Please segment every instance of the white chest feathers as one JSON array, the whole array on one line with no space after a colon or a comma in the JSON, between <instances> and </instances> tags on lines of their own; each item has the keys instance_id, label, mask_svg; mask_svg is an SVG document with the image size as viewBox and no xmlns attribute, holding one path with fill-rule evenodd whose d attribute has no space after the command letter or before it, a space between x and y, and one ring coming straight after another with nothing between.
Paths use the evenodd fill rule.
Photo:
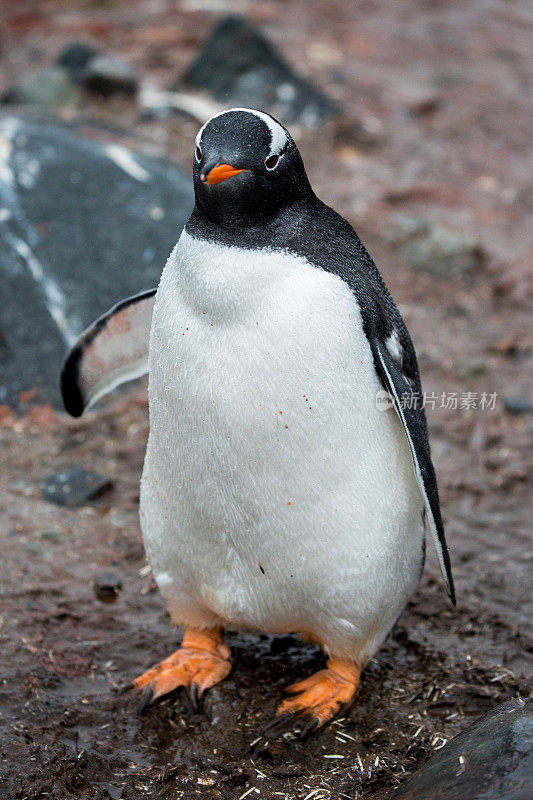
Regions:
<instances>
[{"instance_id":1,"label":"white chest feathers","mask_svg":"<svg viewBox=\"0 0 533 800\"><path fill-rule=\"evenodd\" d=\"M195 399L204 382L209 388L211 399L232 402L244 392L245 401L240 401L241 411L246 406L254 418L265 401L273 400L284 413L279 401L289 397L294 404L297 388L303 403L313 388L316 412L332 403L338 408L346 384L350 384L352 402L347 404L350 414L361 405L356 399L364 399L365 406L374 404L374 398L368 396L368 389L379 389L368 342L363 332L358 304L348 287L341 279L312 266L307 260L285 252L234 248L195 239L184 232L166 265L158 291L152 326L150 369L151 375L175 369L176 380L166 384L174 396Z\"/></svg>"},{"instance_id":2,"label":"white chest feathers","mask_svg":"<svg viewBox=\"0 0 533 800\"><path fill-rule=\"evenodd\" d=\"M355 636L366 655L378 645L416 583L421 557L421 500L414 478L408 444L394 411L377 411L375 397L380 388L356 298L342 280L289 253L237 249L196 239L183 233L165 268L156 298L150 344L150 437L142 488L143 529L148 552L175 621L207 624L216 620L265 631L309 630L338 650L351 648Z\"/></svg>"}]
</instances>

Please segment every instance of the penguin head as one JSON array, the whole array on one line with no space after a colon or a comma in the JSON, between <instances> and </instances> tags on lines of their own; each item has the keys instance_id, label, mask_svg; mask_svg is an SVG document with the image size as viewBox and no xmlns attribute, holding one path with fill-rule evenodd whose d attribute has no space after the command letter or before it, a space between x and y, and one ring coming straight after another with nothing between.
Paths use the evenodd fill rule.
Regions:
<instances>
[{"instance_id":1,"label":"penguin head","mask_svg":"<svg viewBox=\"0 0 533 800\"><path fill-rule=\"evenodd\" d=\"M193 161L193 177L197 210L212 221L223 224L244 225L262 224L278 214L288 204L313 195L299 151L288 131L276 120L265 112L244 108L233 108L215 115L206 122L196 137Z\"/></svg>"}]
</instances>

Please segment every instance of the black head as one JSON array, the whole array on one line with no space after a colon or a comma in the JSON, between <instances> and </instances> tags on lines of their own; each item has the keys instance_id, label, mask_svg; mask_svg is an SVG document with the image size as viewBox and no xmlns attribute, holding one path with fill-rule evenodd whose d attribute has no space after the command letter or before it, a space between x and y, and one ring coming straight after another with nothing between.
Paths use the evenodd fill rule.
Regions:
<instances>
[{"instance_id":1,"label":"black head","mask_svg":"<svg viewBox=\"0 0 533 800\"><path fill-rule=\"evenodd\" d=\"M271 116L261 111L240 108L225 111L212 117L201 129L196 137L193 173L197 212L215 223L241 226L262 224L275 216L288 204L313 195L299 151L287 130Z\"/></svg>"}]
</instances>

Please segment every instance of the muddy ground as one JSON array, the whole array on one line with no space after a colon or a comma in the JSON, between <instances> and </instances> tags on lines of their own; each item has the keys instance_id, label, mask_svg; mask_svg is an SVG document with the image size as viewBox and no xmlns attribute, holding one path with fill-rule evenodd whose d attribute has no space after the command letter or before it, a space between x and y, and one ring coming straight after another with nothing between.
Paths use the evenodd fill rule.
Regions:
<instances>
[{"instance_id":1,"label":"muddy ground","mask_svg":"<svg viewBox=\"0 0 533 800\"><path fill-rule=\"evenodd\" d=\"M291 637L230 637L235 662L230 678L209 693L202 716L194 713L183 696L171 696L138 718L133 697L114 689L175 649L177 639L145 565L137 517L138 485L147 433L146 391L141 386L76 422L38 404L39 396L25 397L17 414L0 408L0 535L2 544L0 626L0 795L7 798L91 799L186 798L383 798L432 753L482 712L511 697L527 695L531 657L531 414L509 414L504 398L532 397L530 311L527 292L531 269L531 156L528 151L529 3L376 2L271 3L226 3L224 7L248 11L292 62L342 102L374 134L367 143L336 122L315 133L300 133L297 137L317 192L350 219L376 258L411 330L419 355L425 389L440 398L427 414L457 586L458 607L448 605L431 548L421 586L381 651L366 669L353 711L304 745L290 737L274 742L257 741L261 726L273 715L285 685L314 671L323 661L319 652ZM138 0L127 4L47 1L4 4L8 35L0 57L3 88L31 66L50 63L68 40L84 38L128 57L155 85L167 85L194 54L215 17L213 2L156 3ZM413 271L390 240L398 213L417 214L476 236L484 252L481 266L470 277L447 279ZM133 103L87 101L81 109L64 109L62 117L83 114L131 129L147 150L165 155L188 167L195 124L181 119L142 122ZM113 488L81 509L61 509L42 500L39 482L48 474L76 462L111 477ZM441 409L441 392L498 393L495 409ZM121 578L124 588L114 604L97 600L90 582L103 571Z\"/></svg>"}]
</instances>

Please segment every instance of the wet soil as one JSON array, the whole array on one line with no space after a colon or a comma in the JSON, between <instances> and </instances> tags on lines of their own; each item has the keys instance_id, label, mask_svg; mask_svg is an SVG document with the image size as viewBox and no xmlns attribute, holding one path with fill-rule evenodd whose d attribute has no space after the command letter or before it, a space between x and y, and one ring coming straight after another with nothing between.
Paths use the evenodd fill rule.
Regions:
<instances>
[{"instance_id":1,"label":"wet soil","mask_svg":"<svg viewBox=\"0 0 533 800\"><path fill-rule=\"evenodd\" d=\"M531 535L531 415L507 413L504 398L532 397L530 320L527 289L531 273L531 189L527 186L528 166L528 4L416 2L406 5L380 2L315 4L296 2L239 3L283 50L289 60L341 100L375 135L364 144L339 123L297 137L318 194L349 217L377 260L409 326L419 353L424 388L439 399L426 410L459 597L455 610L446 599L431 546L421 586L385 644L366 670L352 711L305 744L289 735L272 743L258 738L261 726L271 718L287 684L309 674L324 662L318 650L293 638L230 635L235 667L227 680L207 695L202 714L195 714L184 697L176 693L139 717L133 695L116 693L116 688L175 649L177 638L145 564L137 516L138 485L148 427L145 388L141 386L76 422L38 404L39 395L23 397L18 414L0 407L0 575L0 794L8 798L98 799L183 798L383 798L435 750L484 711L512 697L527 695L532 648ZM1 57L3 82L34 66L51 62L65 41L85 37L129 57L149 79L164 86L188 62L215 16L204 3L114 3L50 2L9 5L9 34ZM389 240L398 213L418 214L477 236L485 254L481 268L467 279L439 279L412 270ZM63 116L81 113L131 129L149 152L156 151L188 166L195 124L185 120L142 121L132 103L87 101L82 109L62 111ZM111 477L114 488L81 509L58 508L41 500L40 483L47 474L76 463ZM497 393L495 409L440 408L441 393ZM115 603L97 599L91 584L101 572L114 572L124 585Z\"/></svg>"}]
</instances>

